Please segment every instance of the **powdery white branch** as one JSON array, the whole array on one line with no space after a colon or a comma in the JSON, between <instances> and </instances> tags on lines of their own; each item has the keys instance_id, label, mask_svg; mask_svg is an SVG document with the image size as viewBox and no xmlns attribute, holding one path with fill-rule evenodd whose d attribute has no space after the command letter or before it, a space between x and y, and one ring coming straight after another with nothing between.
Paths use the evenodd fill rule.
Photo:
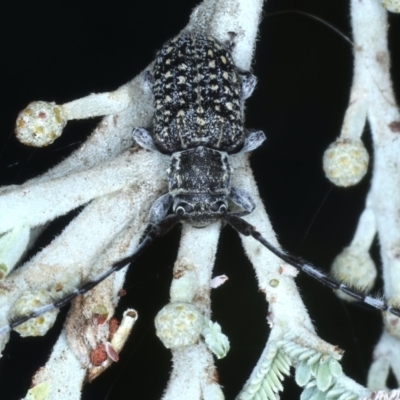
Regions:
<instances>
[{"instance_id":1,"label":"powdery white branch","mask_svg":"<svg viewBox=\"0 0 400 400\"><path fill-rule=\"evenodd\" d=\"M372 393L372 395L367 397L362 397L361 400L399 400L400 398L400 390L397 389L389 391L381 390Z\"/></svg>"},{"instance_id":2,"label":"powdery white branch","mask_svg":"<svg viewBox=\"0 0 400 400\"><path fill-rule=\"evenodd\" d=\"M374 349L373 360L368 375L368 385L372 390L387 389L385 384L391 368L398 382L400 379L400 364L398 357L400 350L400 344L398 338L392 336L387 332L383 331L380 341ZM381 386L383 382L385 386Z\"/></svg>"},{"instance_id":3,"label":"powdery white branch","mask_svg":"<svg viewBox=\"0 0 400 400\"><path fill-rule=\"evenodd\" d=\"M114 92L103 94L93 94L77 101L82 107L78 116L72 112L77 108L68 106L73 102L58 106L62 109L66 107L65 113L70 119L89 118L108 110L111 114L103 119L85 143L75 152L51 170L28 182L33 183L65 176L75 171L80 171L91 168L113 158L132 147L134 140L132 136L132 126L149 126L152 121L153 112L151 98L143 91L143 75L141 74ZM112 94L124 92L122 104L116 104L113 100L114 109L110 108L110 97L114 99L119 97ZM13 188L7 187L1 189L0 193L9 191ZM98 113L94 114L89 111L99 109ZM125 94L129 94L129 103ZM32 123L34 124L37 118L33 118Z\"/></svg>"},{"instance_id":4,"label":"powdery white branch","mask_svg":"<svg viewBox=\"0 0 400 400\"><path fill-rule=\"evenodd\" d=\"M333 273L340 278L363 289L368 289L373 286L376 275L376 268L369 254L369 250L376 233L381 249L385 297L391 305L400 305L400 260L398 250L400 246L400 170L398 159L400 152L400 114L394 96L390 74L390 56L387 44L387 13L382 4L392 11L396 11L395 2L381 2L374 0L351 0L351 13L354 41L354 76L349 105L345 117L341 135L335 145L337 149L336 167L326 171L328 176L334 183L344 186L356 183L366 171L365 150L360 140L367 119L372 133L374 158L371 188L352 243L336 259L333 266ZM369 375L369 388L374 389L385 389L390 368L400 383L399 366L400 355L398 343L400 338L399 319L388 313L384 315L385 329L374 353L374 359ZM341 146L358 146L350 157L338 148ZM353 182L356 169L363 170ZM332 173L333 169L339 173Z\"/></svg>"},{"instance_id":5,"label":"powdery white branch","mask_svg":"<svg viewBox=\"0 0 400 400\"><path fill-rule=\"evenodd\" d=\"M212 270L214 264L220 228L220 223L216 223L201 230L196 230L184 224L179 252L174 266L173 279L170 292L171 304L178 302L192 303L207 319L211 316L210 286ZM212 355L205 344L197 345L198 339L195 344L183 348L179 347L172 350L173 356L173 368L168 386L162 399L183 399L200 397L206 399L224 399L221 388L219 388L216 369L214 365Z\"/></svg>"},{"instance_id":6,"label":"powdery white branch","mask_svg":"<svg viewBox=\"0 0 400 400\"><path fill-rule=\"evenodd\" d=\"M159 155L141 151L127 150L119 156L101 165L70 173L66 176L49 178L40 182L30 181L9 192L6 197L0 197L0 233L6 232L20 225L32 227L43 224L78 207L87 203L94 198L118 191L133 182L139 187L147 182L149 173L153 172L157 180L154 186L158 187L163 179L157 177L161 176L165 168L167 159ZM133 159L143 165L144 169L137 169L133 164ZM56 207L49 207L53 202Z\"/></svg>"},{"instance_id":7,"label":"powdery white branch","mask_svg":"<svg viewBox=\"0 0 400 400\"><path fill-rule=\"evenodd\" d=\"M54 348L45 368L40 368L33 378L32 383L33 387L29 390L25 399L30 400L47 399L80 398L81 385L83 385L87 372L86 368L82 367L78 359L72 351L71 353L71 347L67 340L64 332L62 332ZM137 318L137 313L133 310L127 310L124 313L120 326L114 336L113 343L116 350L119 351L127 339ZM92 373L99 373L99 371L92 371Z\"/></svg>"}]
</instances>

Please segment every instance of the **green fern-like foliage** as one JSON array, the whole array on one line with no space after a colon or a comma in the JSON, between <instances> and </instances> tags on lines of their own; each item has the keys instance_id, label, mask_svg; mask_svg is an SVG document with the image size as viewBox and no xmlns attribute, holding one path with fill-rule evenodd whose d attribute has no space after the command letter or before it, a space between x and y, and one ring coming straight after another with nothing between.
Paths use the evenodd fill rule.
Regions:
<instances>
[{"instance_id":1,"label":"green fern-like foliage","mask_svg":"<svg viewBox=\"0 0 400 400\"><path fill-rule=\"evenodd\" d=\"M337 381L343 374L341 365L338 360L341 356L338 354L323 354L297 343L294 338L290 338L279 343L281 349L291 360L296 369L295 376L295 380L298 385L304 389L299 400L355 400L359 398L358 394L351 392Z\"/></svg>"},{"instance_id":2,"label":"green fern-like foliage","mask_svg":"<svg viewBox=\"0 0 400 400\"><path fill-rule=\"evenodd\" d=\"M289 375L291 363L289 358L281 349L277 349L273 354L269 354L264 360L260 362L242 391L237 398L237 400L275 400L279 398L278 393L283 390L282 382L286 374Z\"/></svg>"}]
</instances>

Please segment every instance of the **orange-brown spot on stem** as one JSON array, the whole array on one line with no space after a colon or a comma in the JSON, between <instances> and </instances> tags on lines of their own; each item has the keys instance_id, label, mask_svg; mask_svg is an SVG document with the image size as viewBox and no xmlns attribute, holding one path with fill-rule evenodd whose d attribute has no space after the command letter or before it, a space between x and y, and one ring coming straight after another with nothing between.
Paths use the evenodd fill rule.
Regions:
<instances>
[{"instance_id":1,"label":"orange-brown spot on stem","mask_svg":"<svg viewBox=\"0 0 400 400\"><path fill-rule=\"evenodd\" d=\"M91 352L90 357L90 359L91 363L95 366L100 366L103 362L107 360L108 357L105 348L104 344L100 344Z\"/></svg>"},{"instance_id":2,"label":"orange-brown spot on stem","mask_svg":"<svg viewBox=\"0 0 400 400\"><path fill-rule=\"evenodd\" d=\"M118 328L119 324L118 320L114 317L110 319L109 326L109 339L110 341L113 337Z\"/></svg>"}]
</instances>

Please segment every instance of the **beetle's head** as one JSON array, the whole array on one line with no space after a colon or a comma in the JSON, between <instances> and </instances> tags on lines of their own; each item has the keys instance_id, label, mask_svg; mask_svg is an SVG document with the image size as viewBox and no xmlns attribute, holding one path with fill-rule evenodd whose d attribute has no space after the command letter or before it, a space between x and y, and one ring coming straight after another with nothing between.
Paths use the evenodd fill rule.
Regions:
<instances>
[{"instance_id":1,"label":"beetle's head","mask_svg":"<svg viewBox=\"0 0 400 400\"><path fill-rule=\"evenodd\" d=\"M212 149L202 146L174 153L171 157L171 163L168 171L169 193L174 197L173 206L173 212L182 214L183 219L190 221L195 227L203 227L220 218L221 214L227 211L228 205L228 195L230 191L230 184L231 170L228 159L228 155L224 152Z\"/></svg>"},{"instance_id":2,"label":"beetle's head","mask_svg":"<svg viewBox=\"0 0 400 400\"><path fill-rule=\"evenodd\" d=\"M227 211L228 207L228 201L225 195L195 194L193 195L179 195L174 197L173 208L174 213L182 215L182 219L188 221L195 227L200 228L204 227L221 218L221 215Z\"/></svg>"}]
</instances>

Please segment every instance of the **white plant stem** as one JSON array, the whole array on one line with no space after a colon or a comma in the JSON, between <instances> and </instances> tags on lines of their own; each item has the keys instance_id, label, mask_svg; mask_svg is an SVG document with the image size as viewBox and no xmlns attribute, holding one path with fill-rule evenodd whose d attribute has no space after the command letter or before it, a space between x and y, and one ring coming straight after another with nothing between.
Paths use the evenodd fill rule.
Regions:
<instances>
[{"instance_id":1,"label":"white plant stem","mask_svg":"<svg viewBox=\"0 0 400 400\"><path fill-rule=\"evenodd\" d=\"M192 302L204 315L209 317L211 313L210 286L212 270L214 263L220 228L220 224L216 223L201 230L194 229L188 225L184 225L182 233L181 243L173 273L173 279L170 292L171 302L179 301ZM162 399L174 400L199 397L206 399L206 394L209 389L208 386L213 386L213 392L221 393L216 397L210 397L210 399L217 398L223 399L222 392L215 377L216 373L212 355L204 344L198 344L182 349L173 350L173 368L167 388Z\"/></svg>"},{"instance_id":2,"label":"white plant stem","mask_svg":"<svg viewBox=\"0 0 400 400\"><path fill-rule=\"evenodd\" d=\"M374 212L381 249L385 287L385 294L388 299L400 298L400 289L396 289L395 283L400 281L400 269L399 258L396 250L400 244L400 231L397 217L400 205L400 192L399 185L400 170L397 164L400 143L399 132L400 115L394 98L389 69L390 58L387 46L387 20L386 11L377 1L369 0L364 2L352 1L352 15L355 49L355 63L354 82L351 94L351 107L359 101L366 103L367 117L371 128L374 145L374 156L373 175L371 189L368 199L368 208Z\"/></svg>"},{"instance_id":3,"label":"white plant stem","mask_svg":"<svg viewBox=\"0 0 400 400\"><path fill-rule=\"evenodd\" d=\"M94 198L116 192L134 182L137 189L148 183L148 173L154 173L156 180L153 186L158 188L166 180L163 176L167 159L161 155L135 150L127 150L119 156L101 165L74 172L62 177L52 177L42 181L31 181L10 190L6 196L0 197L0 233L6 232L20 225L32 227L43 224L76 208L87 203ZM135 168L133 160L142 164L146 168L140 169ZM55 204L57 207L49 207L49 204ZM32 206L27 209L26 204Z\"/></svg>"},{"instance_id":4,"label":"white plant stem","mask_svg":"<svg viewBox=\"0 0 400 400\"><path fill-rule=\"evenodd\" d=\"M354 47L354 76L349 105L345 118L341 134L342 139L360 139L367 120L372 133L374 158L371 188L367 198L365 210L361 216L358 228L350 247L368 251L377 232L381 248L381 252L385 297L390 304L400 305L400 258L399 254L400 242L400 167L398 161L400 150L400 114L394 96L390 74L390 55L387 43L387 13L380 2L375 0L351 0L351 13ZM398 317L388 314L384 316L387 333L383 332L382 336L375 352L375 359L370 372L370 385L372 389L385 388L390 366L395 371L399 371L400 364L400 352L396 352L397 346L393 346L393 341L400 339ZM387 352L377 351L385 346L386 341L392 342L392 351L397 355L386 358ZM373 372L378 364L386 366L376 376ZM363 273L361 264L355 273L355 277ZM352 276L347 276L348 281L352 283ZM398 382L400 377L396 374Z\"/></svg>"}]
</instances>

